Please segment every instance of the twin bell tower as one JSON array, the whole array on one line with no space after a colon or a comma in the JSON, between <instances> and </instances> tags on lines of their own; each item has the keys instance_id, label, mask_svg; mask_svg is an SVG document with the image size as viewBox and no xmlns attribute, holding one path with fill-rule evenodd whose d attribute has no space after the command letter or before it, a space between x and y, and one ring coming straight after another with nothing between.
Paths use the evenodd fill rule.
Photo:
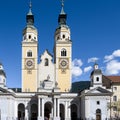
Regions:
<instances>
[{"instance_id":1,"label":"twin bell tower","mask_svg":"<svg viewBox=\"0 0 120 120\"><path fill-rule=\"evenodd\" d=\"M66 22L67 18L67 14L64 11L64 5L62 1L62 6L61 11L58 17L58 25L55 31L54 36L54 55L51 55L48 50L44 50L46 51L41 55L40 61L38 64L38 31L36 27L34 25L34 16L32 12L32 6L30 1L29 11L27 15L26 16L26 26L23 31L22 50L22 92L39 92L45 90L45 91L49 91L57 87L62 92L69 92L71 89L71 70L72 50L72 44L70 32L70 28L68 26Z\"/></svg>"}]
</instances>

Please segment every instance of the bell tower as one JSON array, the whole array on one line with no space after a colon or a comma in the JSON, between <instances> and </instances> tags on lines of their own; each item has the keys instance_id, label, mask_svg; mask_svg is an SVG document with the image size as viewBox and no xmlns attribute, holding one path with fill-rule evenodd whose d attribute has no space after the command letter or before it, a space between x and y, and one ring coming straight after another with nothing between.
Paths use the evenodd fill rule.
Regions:
<instances>
[{"instance_id":1,"label":"bell tower","mask_svg":"<svg viewBox=\"0 0 120 120\"><path fill-rule=\"evenodd\" d=\"M36 92L37 90L37 69L38 53L38 34L37 30L34 25L34 15L32 13L32 9L31 11L32 7L31 3L30 1L29 11L27 15L26 16L26 20L27 24L24 30L23 31L22 49L22 92Z\"/></svg>"},{"instance_id":2,"label":"bell tower","mask_svg":"<svg viewBox=\"0 0 120 120\"><path fill-rule=\"evenodd\" d=\"M61 92L69 92L71 88L71 67L72 51L72 43L70 33L70 29L67 25L66 21L67 17L67 15L64 11L64 4L62 0L62 8L58 18L58 26L55 32L55 38L54 36L55 41L54 46L55 65L55 69L56 73L55 71L56 82L58 83L58 87L60 88Z\"/></svg>"},{"instance_id":3,"label":"bell tower","mask_svg":"<svg viewBox=\"0 0 120 120\"><path fill-rule=\"evenodd\" d=\"M99 68L97 63L95 63L94 66L94 68L92 72L91 73L91 86L94 87L99 87L97 86L102 87L103 83L102 82L102 72Z\"/></svg>"}]
</instances>

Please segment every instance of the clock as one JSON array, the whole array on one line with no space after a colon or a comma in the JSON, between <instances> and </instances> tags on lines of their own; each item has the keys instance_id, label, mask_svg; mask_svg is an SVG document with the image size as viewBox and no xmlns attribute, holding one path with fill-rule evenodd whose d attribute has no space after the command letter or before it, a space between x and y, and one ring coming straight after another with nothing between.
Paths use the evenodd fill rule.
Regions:
<instances>
[{"instance_id":1,"label":"clock","mask_svg":"<svg viewBox=\"0 0 120 120\"><path fill-rule=\"evenodd\" d=\"M60 68L66 69L67 67L68 69L68 59L60 59Z\"/></svg>"},{"instance_id":2,"label":"clock","mask_svg":"<svg viewBox=\"0 0 120 120\"><path fill-rule=\"evenodd\" d=\"M34 67L34 63L33 59L26 59L26 66L28 69L32 69Z\"/></svg>"}]
</instances>

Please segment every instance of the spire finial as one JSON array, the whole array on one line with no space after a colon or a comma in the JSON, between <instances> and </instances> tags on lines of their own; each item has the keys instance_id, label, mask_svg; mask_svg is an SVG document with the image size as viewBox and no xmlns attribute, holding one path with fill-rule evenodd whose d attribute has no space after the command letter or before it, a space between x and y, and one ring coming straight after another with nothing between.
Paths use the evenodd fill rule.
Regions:
<instances>
[{"instance_id":1,"label":"spire finial","mask_svg":"<svg viewBox=\"0 0 120 120\"><path fill-rule=\"evenodd\" d=\"M65 14L64 9L64 0L61 0L61 4L62 8L61 10L61 14Z\"/></svg>"},{"instance_id":2,"label":"spire finial","mask_svg":"<svg viewBox=\"0 0 120 120\"><path fill-rule=\"evenodd\" d=\"M64 7L64 0L61 0L62 5L61 3L62 7Z\"/></svg>"},{"instance_id":3,"label":"spire finial","mask_svg":"<svg viewBox=\"0 0 120 120\"><path fill-rule=\"evenodd\" d=\"M31 0L30 0L29 5L29 13L27 14L32 14L32 4Z\"/></svg>"},{"instance_id":4,"label":"spire finial","mask_svg":"<svg viewBox=\"0 0 120 120\"><path fill-rule=\"evenodd\" d=\"M31 0L30 0L29 7L31 10L32 8L32 4Z\"/></svg>"},{"instance_id":5,"label":"spire finial","mask_svg":"<svg viewBox=\"0 0 120 120\"><path fill-rule=\"evenodd\" d=\"M34 23L34 15L32 13L32 4L31 0L29 0L29 11L26 17L27 23L27 25L33 25Z\"/></svg>"}]
</instances>

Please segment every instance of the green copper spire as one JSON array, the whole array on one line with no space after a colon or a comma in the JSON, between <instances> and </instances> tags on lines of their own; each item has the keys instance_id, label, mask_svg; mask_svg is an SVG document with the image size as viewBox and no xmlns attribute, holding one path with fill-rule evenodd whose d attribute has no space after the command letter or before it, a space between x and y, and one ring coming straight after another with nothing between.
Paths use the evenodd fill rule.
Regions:
<instances>
[{"instance_id":1,"label":"green copper spire","mask_svg":"<svg viewBox=\"0 0 120 120\"><path fill-rule=\"evenodd\" d=\"M34 23L34 15L32 13L32 4L30 0L29 7L29 11L26 17L27 25L33 25Z\"/></svg>"},{"instance_id":2,"label":"green copper spire","mask_svg":"<svg viewBox=\"0 0 120 120\"><path fill-rule=\"evenodd\" d=\"M61 10L61 14L60 12L58 20L59 25L66 25L66 21L67 17L66 13L64 11L64 0L61 0L62 5L60 6L62 6Z\"/></svg>"}]
</instances>

